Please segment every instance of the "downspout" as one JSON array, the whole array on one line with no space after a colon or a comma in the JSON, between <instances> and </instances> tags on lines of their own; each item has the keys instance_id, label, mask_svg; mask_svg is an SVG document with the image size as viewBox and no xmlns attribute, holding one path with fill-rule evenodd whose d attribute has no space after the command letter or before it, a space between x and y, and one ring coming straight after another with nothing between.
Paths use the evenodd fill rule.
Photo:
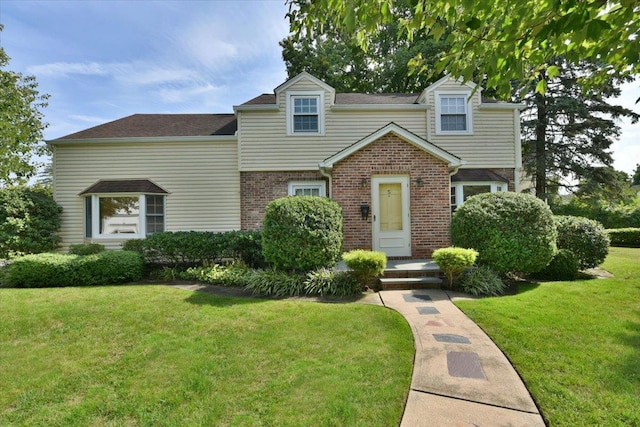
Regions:
<instances>
[{"instance_id":1,"label":"downspout","mask_svg":"<svg viewBox=\"0 0 640 427\"><path fill-rule=\"evenodd\" d=\"M515 157L514 180L514 188L516 193L521 192L521 186L522 154L521 138L520 127L520 110L516 109L514 112L514 124L515 146Z\"/></svg>"},{"instance_id":2,"label":"downspout","mask_svg":"<svg viewBox=\"0 0 640 427\"><path fill-rule=\"evenodd\" d=\"M326 171L331 169L323 166L320 166L319 170L322 175L328 179L329 186L328 187L328 197L333 199L332 194L332 176L330 172Z\"/></svg>"}]
</instances>

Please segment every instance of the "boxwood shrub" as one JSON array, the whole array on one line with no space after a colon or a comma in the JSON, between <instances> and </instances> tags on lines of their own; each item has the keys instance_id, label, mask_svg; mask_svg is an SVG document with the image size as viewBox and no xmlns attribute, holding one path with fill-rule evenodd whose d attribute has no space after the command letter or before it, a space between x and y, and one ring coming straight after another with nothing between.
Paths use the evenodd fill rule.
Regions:
<instances>
[{"instance_id":1,"label":"boxwood shrub","mask_svg":"<svg viewBox=\"0 0 640 427\"><path fill-rule=\"evenodd\" d=\"M509 273L531 273L541 270L550 262L556 251L556 229L551 211L545 203L530 194L506 192L486 193L471 197L453 213L451 229L453 244L458 247L473 248L479 252L478 262L486 264L498 273L503 275Z\"/></svg>"},{"instance_id":2,"label":"boxwood shrub","mask_svg":"<svg viewBox=\"0 0 640 427\"><path fill-rule=\"evenodd\" d=\"M433 252L432 257L446 276L449 282L449 286L453 286L455 278L459 276L464 270L474 265L476 259L479 253L476 250L472 249L453 247L441 248Z\"/></svg>"},{"instance_id":3,"label":"boxwood shrub","mask_svg":"<svg viewBox=\"0 0 640 427\"><path fill-rule=\"evenodd\" d=\"M29 255L17 258L6 268L3 279L5 286L26 288L101 285L124 283L140 280L142 276L143 266L143 261L138 253L126 251L109 251L96 254L84 256L69 254L46 253Z\"/></svg>"},{"instance_id":4,"label":"boxwood shrub","mask_svg":"<svg viewBox=\"0 0 640 427\"><path fill-rule=\"evenodd\" d=\"M332 267L339 259L343 242L342 211L338 203L325 197L307 196L292 196L274 200L267 205L263 228L262 242L264 258L276 269L289 271L308 272L321 267Z\"/></svg>"},{"instance_id":5,"label":"boxwood shrub","mask_svg":"<svg viewBox=\"0 0 640 427\"><path fill-rule=\"evenodd\" d=\"M601 264L605 259L608 253L609 243L609 237L602 225L596 221L584 217L566 216L554 216L558 234L557 239L557 245L558 249L566 249L571 251L575 256L579 270L595 267Z\"/></svg>"},{"instance_id":6,"label":"boxwood shrub","mask_svg":"<svg viewBox=\"0 0 640 427\"><path fill-rule=\"evenodd\" d=\"M105 251L105 246L100 244L82 244L70 245L69 249L69 253L77 255L87 255L99 253Z\"/></svg>"},{"instance_id":7,"label":"boxwood shrub","mask_svg":"<svg viewBox=\"0 0 640 427\"><path fill-rule=\"evenodd\" d=\"M618 229L610 229L606 230L610 239L611 246L630 247L640 247L640 228L622 228Z\"/></svg>"},{"instance_id":8,"label":"boxwood shrub","mask_svg":"<svg viewBox=\"0 0 640 427\"><path fill-rule=\"evenodd\" d=\"M383 275L385 270L387 261L386 254L382 252L363 250L358 249L347 252L342 255L342 258L345 262L348 268L352 270L356 280L360 283L363 288L371 284L371 280Z\"/></svg>"}]
</instances>

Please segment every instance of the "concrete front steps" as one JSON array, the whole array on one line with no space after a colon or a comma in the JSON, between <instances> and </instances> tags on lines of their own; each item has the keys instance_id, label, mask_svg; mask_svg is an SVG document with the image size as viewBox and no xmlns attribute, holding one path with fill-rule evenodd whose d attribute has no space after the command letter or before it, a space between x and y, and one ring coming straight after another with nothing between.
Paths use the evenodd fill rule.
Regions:
<instances>
[{"instance_id":1,"label":"concrete front steps","mask_svg":"<svg viewBox=\"0 0 640 427\"><path fill-rule=\"evenodd\" d=\"M382 290L416 289L440 289L443 282L440 276L441 271L438 265L432 260L389 260L383 276L380 280Z\"/></svg>"}]
</instances>

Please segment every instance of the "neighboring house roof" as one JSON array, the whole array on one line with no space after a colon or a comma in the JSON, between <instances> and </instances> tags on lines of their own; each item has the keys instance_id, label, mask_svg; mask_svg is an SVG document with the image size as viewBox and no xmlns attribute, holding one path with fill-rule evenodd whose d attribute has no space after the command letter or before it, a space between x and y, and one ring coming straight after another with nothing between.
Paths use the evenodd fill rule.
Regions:
<instances>
[{"instance_id":1,"label":"neighboring house roof","mask_svg":"<svg viewBox=\"0 0 640 427\"><path fill-rule=\"evenodd\" d=\"M153 194L168 194L168 192L148 179L126 179L122 180L101 180L92 185L80 193L78 195L94 194L117 193L130 193Z\"/></svg>"},{"instance_id":2,"label":"neighboring house roof","mask_svg":"<svg viewBox=\"0 0 640 427\"><path fill-rule=\"evenodd\" d=\"M237 122L234 114L136 114L100 125L59 138L55 141L64 140L110 138L138 138L169 137L205 136L222 135L234 135L237 129Z\"/></svg>"},{"instance_id":3,"label":"neighboring house roof","mask_svg":"<svg viewBox=\"0 0 640 427\"><path fill-rule=\"evenodd\" d=\"M365 147L371 143L390 133L394 133L405 141L414 145L437 158L445 162L451 167L458 167L464 165L466 162L458 157L400 126L392 122L339 152L319 163L320 169L331 169L335 164Z\"/></svg>"},{"instance_id":4,"label":"neighboring house roof","mask_svg":"<svg viewBox=\"0 0 640 427\"><path fill-rule=\"evenodd\" d=\"M452 175L451 180L453 182L476 181L495 182L497 181L509 183L508 179L490 170L486 169L459 169L456 174Z\"/></svg>"}]
</instances>

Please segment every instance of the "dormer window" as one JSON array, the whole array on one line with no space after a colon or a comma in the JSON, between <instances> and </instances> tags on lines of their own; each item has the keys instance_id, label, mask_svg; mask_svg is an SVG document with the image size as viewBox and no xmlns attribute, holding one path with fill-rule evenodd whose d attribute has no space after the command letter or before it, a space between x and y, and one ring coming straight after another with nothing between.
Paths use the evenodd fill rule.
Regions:
<instances>
[{"instance_id":1,"label":"dormer window","mask_svg":"<svg viewBox=\"0 0 640 427\"><path fill-rule=\"evenodd\" d=\"M289 135L315 135L324 133L324 116L323 112L324 104L324 92L304 92L293 91L287 93L287 110L288 116L287 129Z\"/></svg>"},{"instance_id":2,"label":"dormer window","mask_svg":"<svg viewBox=\"0 0 640 427\"><path fill-rule=\"evenodd\" d=\"M436 93L436 134L468 134L472 133L472 122L469 102L468 102L470 94L466 92L462 93Z\"/></svg>"}]
</instances>

